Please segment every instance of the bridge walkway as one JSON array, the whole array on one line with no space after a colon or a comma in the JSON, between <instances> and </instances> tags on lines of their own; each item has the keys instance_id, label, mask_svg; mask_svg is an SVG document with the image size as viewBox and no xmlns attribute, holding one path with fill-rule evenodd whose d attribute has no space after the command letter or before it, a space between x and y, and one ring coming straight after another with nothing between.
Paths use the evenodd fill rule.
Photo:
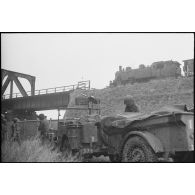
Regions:
<instances>
[{"instance_id":1,"label":"bridge walkway","mask_svg":"<svg viewBox=\"0 0 195 195\"><path fill-rule=\"evenodd\" d=\"M90 81L81 81L76 85L72 85L59 87L44 89L39 90L35 90L35 91L34 95L30 95L31 93L32 92L27 92L28 97L27 95L23 97L21 93L16 93L11 96L9 94L5 95L2 96L2 102L1 100L2 107L2 111L12 110L19 111L25 110L32 111L48 110L55 109L64 109L68 106L70 98L70 93L75 90L77 89L81 89L85 90L90 89Z\"/></svg>"}]
</instances>

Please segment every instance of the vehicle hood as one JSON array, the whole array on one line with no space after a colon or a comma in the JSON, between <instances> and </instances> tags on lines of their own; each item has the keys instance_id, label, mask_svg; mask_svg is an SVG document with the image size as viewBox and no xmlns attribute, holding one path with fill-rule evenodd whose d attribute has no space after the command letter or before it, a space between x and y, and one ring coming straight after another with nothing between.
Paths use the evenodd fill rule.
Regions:
<instances>
[{"instance_id":1,"label":"vehicle hood","mask_svg":"<svg viewBox=\"0 0 195 195\"><path fill-rule=\"evenodd\" d=\"M148 113L135 112L137 113L129 112L125 112L127 113L111 116L102 117L101 122L101 126L104 128L114 127L119 128L124 128L135 122L151 118L171 115L178 113L187 113L187 109L185 105L176 105L172 106L166 106L154 112Z\"/></svg>"}]
</instances>

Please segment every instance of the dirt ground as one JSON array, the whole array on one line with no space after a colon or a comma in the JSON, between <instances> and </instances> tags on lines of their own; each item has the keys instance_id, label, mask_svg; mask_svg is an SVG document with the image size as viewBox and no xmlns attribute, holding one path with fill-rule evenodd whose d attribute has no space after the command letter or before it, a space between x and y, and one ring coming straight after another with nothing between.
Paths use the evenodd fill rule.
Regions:
<instances>
[{"instance_id":1,"label":"dirt ground","mask_svg":"<svg viewBox=\"0 0 195 195\"><path fill-rule=\"evenodd\" d=\"M141 112L151 112L156 110L166 105L179 104L185 104L189 107L194 107L194 89L193 78L167 78L169 79L153 80L146 83L139 83L123 85L115 87L109 87L102 89L95 89L88 91L78 90L74 91L71 95L70 102L69 106L75 106L75 98L83 94L89 96L91 95L95 97L100 99L100 103L101 113L102 116L115 114L119 114L123 112L125 107L124 102L124 98L128 95L132 95ZM86 111L81 111L67 110L64 117L80 117L86 115Z\"/></svg>"},{"instance_id":2,"label":"dirt ground","mask_svg":"<svg viewBox=\"0 0 195 195\"><path fill-rule=\"evenodd\" d=\"M100 162L105 163L110 163L111 161L110 162L109 157L101 156L99 157L94 157L91 159L84 161L85 162L97 162L100 163L98 162L102 163Z\"/></svg>"}]
</instances>

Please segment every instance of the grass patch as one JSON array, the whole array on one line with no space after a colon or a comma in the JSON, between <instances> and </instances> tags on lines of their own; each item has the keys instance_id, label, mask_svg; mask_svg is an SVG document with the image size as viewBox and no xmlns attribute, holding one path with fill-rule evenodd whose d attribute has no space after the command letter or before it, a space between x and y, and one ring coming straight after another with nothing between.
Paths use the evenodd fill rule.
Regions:
<instances>
[{"instance_id":1,"label":"grass patch","mask_svg":"<svg viewBox=\"0 0 195 195\"><path fill-rule=\"evenodd\" d=\"M16 142L5 141L2 143L1 152L2 157L1 155L2 162L79 162L81 161L78 156L74 156L70 154L67 153L63 154L57 150L53 150L53 148L51 144L45 144L43 145L38 138L33 138L22 142L20 145Z\"/></svg>"}]
</instances>

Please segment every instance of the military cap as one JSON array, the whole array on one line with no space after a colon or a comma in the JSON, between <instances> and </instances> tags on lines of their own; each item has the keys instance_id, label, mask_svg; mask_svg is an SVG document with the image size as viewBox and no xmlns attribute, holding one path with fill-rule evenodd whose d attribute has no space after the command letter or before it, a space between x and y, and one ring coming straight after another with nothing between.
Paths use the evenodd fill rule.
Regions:
<instances>
[{"instance_id":1,"label":"military cap","mask_svg":"<svg viewBox=\"0 0 195 195\"><path fill-rule=\"evenodd\" d=\"M39 114L38 118L41 120L44 120L45 117L44 114Z\"/></svg>"}]
</instances>

